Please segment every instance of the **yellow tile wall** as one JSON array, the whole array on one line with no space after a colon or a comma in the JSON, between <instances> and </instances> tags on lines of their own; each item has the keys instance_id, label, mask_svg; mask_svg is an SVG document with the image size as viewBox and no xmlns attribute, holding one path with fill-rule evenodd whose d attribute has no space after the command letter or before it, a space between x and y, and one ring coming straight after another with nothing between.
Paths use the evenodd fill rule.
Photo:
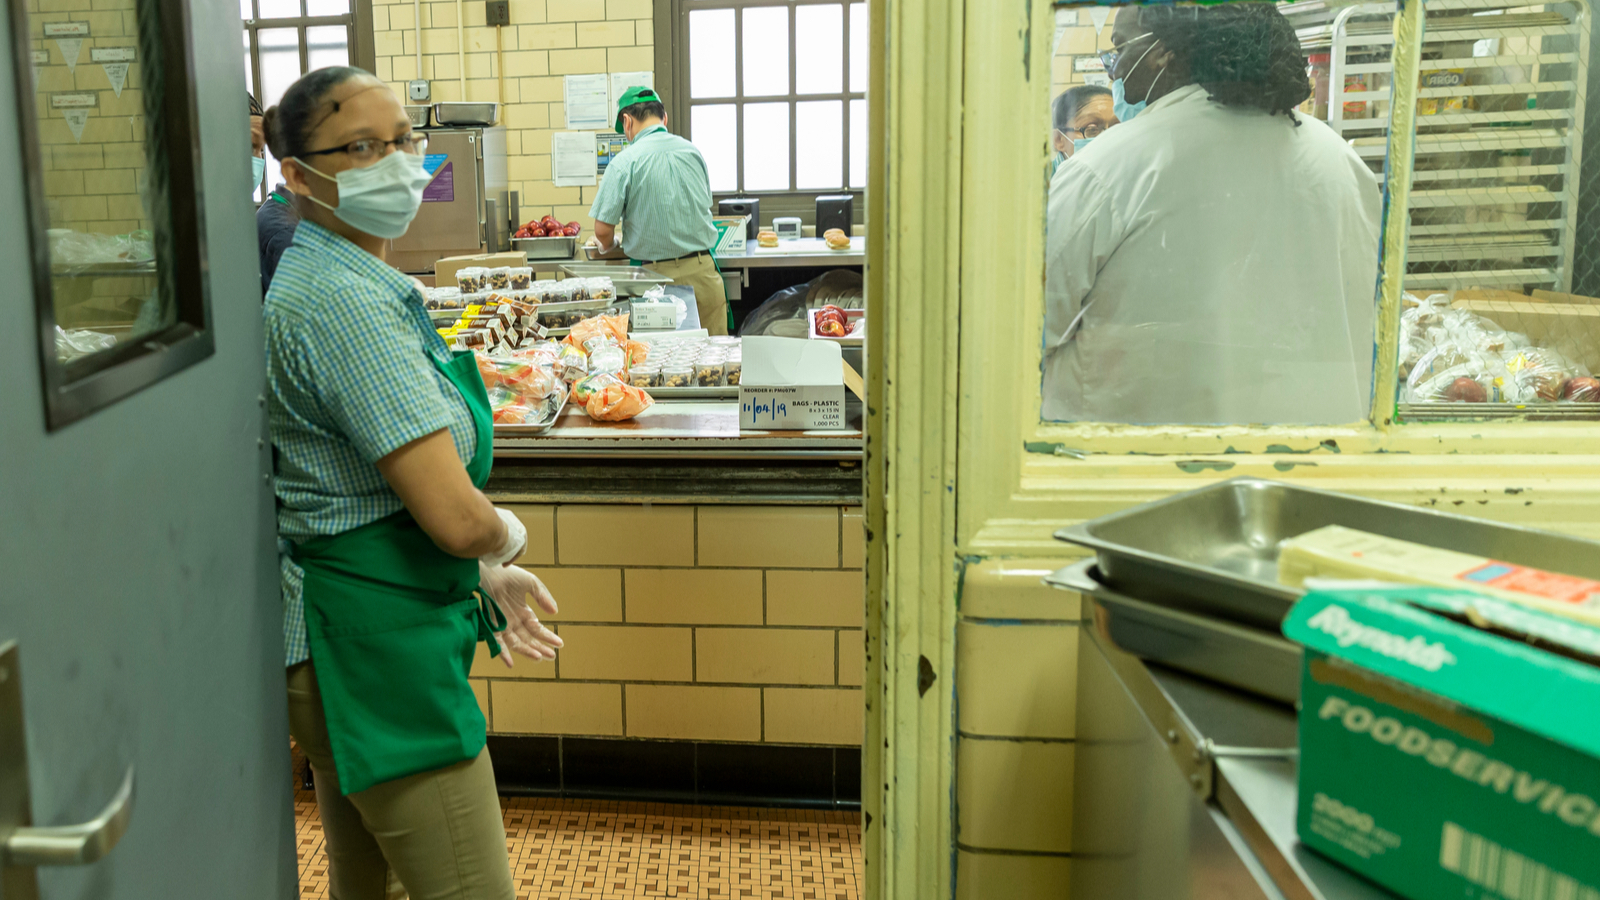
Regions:
<instances>
[{"instance_id":1,"label":"yellow tile wall","mask_svg":"<svg viewBox=\"0 0 1600 900\"><path fill-rule=\"evenodd\" d=\"M958 849L957 900L1059 898L1067 896L1073 843L1072 826L1077 653L1080 635L1081 599L1075 594L1044 586L1040 579L1067 562L1059 559L991 560L968 566L963 575L956 648Z\"/></svg>"},{"instance_id":2,"label":"yellow tile wall","mask_svg":"<svg viewBox=\"0 0 1600 900\"><path fill-rule=\"evenodd\" d=\"M495 28L486 26L483 2L464 0L465 83L458 58L456 3L427 1L421 4L421 76L430 80L433 101L503 101L502 122L507 128L510 189L519 191L523 220L551 214L564 221L579 220L588 232L593 226L586 213L597 188L555 187L551 178L550 135L565 128L562 75L654 70L653 6L648 0L510 0L510 24L501 30L502 51L497 57ZM373 7L376 74L404 97L407 81L417 77L418 35L411 0L375 0Z\"/></svg>"},{"instance_id":3,"label":"yellow tile wall","mask_svg":"<svg viewBox=\"0 0 1600 900\"><path fill-rule=\"evenodd\" d=\"M480 647L470 675L488 710L492 732L849 746L861 741L864 601L860 515L855 507L580 504L519 504L510 496L496 501L514 510L529 528L529 550L520 562L543 579L558 603L559 614L544 617L566 643L555 663L537 664L519 656L510 670Z\"/></svg>"}]
</instances>

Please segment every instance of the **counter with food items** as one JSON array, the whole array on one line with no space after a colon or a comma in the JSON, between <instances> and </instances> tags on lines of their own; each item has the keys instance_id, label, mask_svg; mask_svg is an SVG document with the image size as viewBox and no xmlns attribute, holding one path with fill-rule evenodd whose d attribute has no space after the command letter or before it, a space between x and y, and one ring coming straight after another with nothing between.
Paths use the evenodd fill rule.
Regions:
<instances>
[{"instance_id":1,"label":"counter with food items","mask_svg":"<svg viewBox=\"0 0 1600 900\"><path fill-rule=\"evenodd\" d=\"M1586 328L1562 327L1557 304L1472 299L1437 293L1422 300L1411 295L1404 297L1399 355L1402 402L1409 404L1508 404L1518 407L1547 407L1582 414L1600 414L1600 383L1589 366L1599 363L1593 338Z\"/></svg>"},{"instance_id":2,"label":"counter with food items","mask_svg":"<svg viewBox=\"0 0 1600 900\"><path fill-rule=\"evenodd\" d=\"M697 456L748 455L752 458L819 456L844 460L860 459L862 436L859 427L827 432L782 431L740 432L738 393L744 371L740 338L706 335L704 331L629 332L629 307L606 278L570 278L560 282L530 282L526 290L482 290L494 284L517 285L517 274L462 270L455 288L428 288L427 301L441 321L440 333L455 349L474 351L494 411L497 456L571 456L631 454ZM831 311L821 319L824 335L845 324Z\"/></svg>"}]
</instances>

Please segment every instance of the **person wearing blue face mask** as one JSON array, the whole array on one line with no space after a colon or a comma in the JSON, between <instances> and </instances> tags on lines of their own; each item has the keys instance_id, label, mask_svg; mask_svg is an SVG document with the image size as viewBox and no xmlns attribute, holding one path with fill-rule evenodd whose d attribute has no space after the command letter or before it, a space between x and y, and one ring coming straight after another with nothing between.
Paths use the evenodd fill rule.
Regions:
<instances>
[{"instance_id":1,"label":"person wearing blue face mask","mask_svg":"<svg viewBox=\"0 0 1600 900\"><path fill-rule=\"evenodd\" d=\"M1234 2L1209 6L1124 6L1118 12L1105 62L1119 124L1061 167L1053 179L1047 207L1045 366L1041 414L1047 420L1151 424L1344 424L1365 420L1371 403L1373 327L1382 202L1377 179L1368 165L1326 124L1294 112L1311 91L1294 26L1270 3Z\"/></svg>"},{"instance_id":2,"label":"person wearing blue face mask","mask_svg":"<svg viewBox=\"0 0 1600 900\"><path fill-rule=\"evenodd\" d=\"M1052 141L1055 151L1052 161L1052 173L1068 158L1085 148L1089 143L1118 122L1112 107L1113 93L1105 87L1084 84L1076 86L1062 92L1053 103L1052 118Z\"/></svg>"},{"instance_id":3,"label":"person wearing blue face mask","mask_svg":"<svg viewBox=\"0 0 1600 900\"><path fill-rule=\"evenodd\" d=\"M290 732L312 767L330 866L330 896L515 900L483 715L467 677L479 641L509 666L509 649L536 660L553 659L562 639L540 626L527 598L554 615L556 604L538 577L512 564L527 545L526 529L511 511L496 508L482 492L492 464L493 413L472 352L453 353L433 327L416 282L384 263L389 241L406 233L430 179L422 164L427 137L415 131L393 91L359 68L318 69L294 84L268 115L271 145L302 218L268 292L265 309L268 421L274 460Z\"/></svg>"}]
</instances>

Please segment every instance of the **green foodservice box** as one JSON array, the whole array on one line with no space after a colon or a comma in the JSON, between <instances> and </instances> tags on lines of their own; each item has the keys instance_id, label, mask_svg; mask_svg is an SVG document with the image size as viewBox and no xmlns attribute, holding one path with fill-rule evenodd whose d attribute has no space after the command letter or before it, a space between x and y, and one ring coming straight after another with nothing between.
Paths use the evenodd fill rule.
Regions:
<instances>
[{"instance_id":1,"label":"green foodservice box","mask_svg":"<svg viewBox=\"0 0 1600 900\"><path fill-rule=\"evenodd\" d=\"M1298 835L1304 844L1410 900L1600 900L1600 628L1465 591L1397 586L1393 588L1308 592L1284 621L1284 634L1305 647L1299 716Z\"/></svg>"}]
</instances>

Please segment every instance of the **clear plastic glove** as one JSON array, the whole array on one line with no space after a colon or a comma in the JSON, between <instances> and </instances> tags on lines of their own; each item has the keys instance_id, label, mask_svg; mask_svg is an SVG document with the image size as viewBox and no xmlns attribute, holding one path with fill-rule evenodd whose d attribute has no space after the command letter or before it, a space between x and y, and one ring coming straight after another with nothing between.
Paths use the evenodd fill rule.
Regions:
<instances>
[{"instance_id":1,"label":"clear plastic glove","mask_svg":"<svg viewBox=\"0 0 1600 900\"><path fill-rule=\"evenodd\" d=\"M526 547L527 537L525 527L515 515L506 509L496 507L495 511L497 515L506 526L507 532L504 541L496 550L479 557L480 562L491 567L500 567L519 557Z\"/></svg>"},{"instance_id":2,"label":"clear plastic glove","mask_svg":"<svg viewBox=\"0 0 1600 900\"><path fill-rule=\"evenodd\" d=\"M510 650L540 662L555 659L557 649L563 646L562 639L543 625L528 603L528 599L548 614L555 615L558 611L556 602L543 582L530 572L515 565L491 566L480 561L480 589L497 605L508 621L507 629L495 635L502 645L502 652L499 657L509 669L513 666Z\"/></svg>"}]
</instances>

